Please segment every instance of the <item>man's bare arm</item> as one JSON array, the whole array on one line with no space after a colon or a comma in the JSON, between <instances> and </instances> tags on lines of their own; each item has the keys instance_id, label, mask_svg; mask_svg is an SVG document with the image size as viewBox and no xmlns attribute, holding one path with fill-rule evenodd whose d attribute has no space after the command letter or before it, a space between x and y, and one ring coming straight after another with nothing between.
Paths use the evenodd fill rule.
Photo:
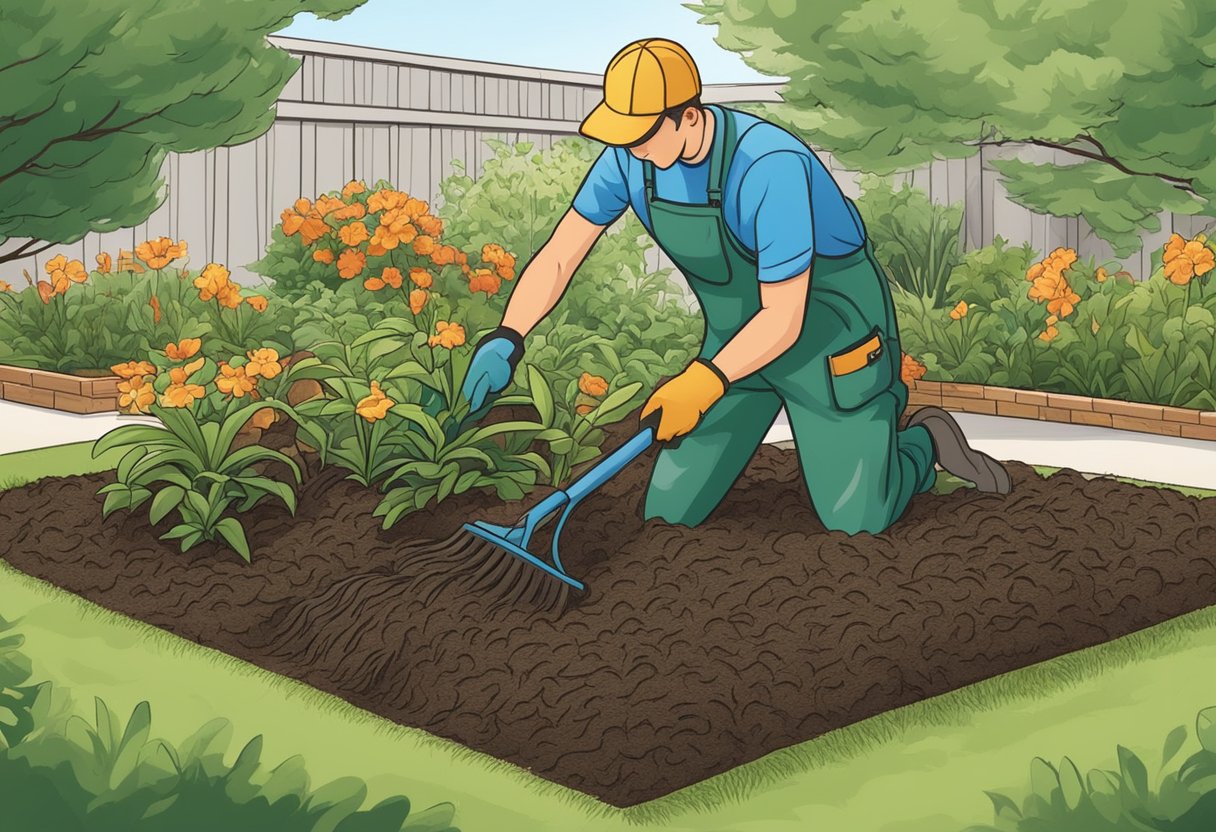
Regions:
<instances>
[{"instance_id":1,"label":"man's bare arm","mask_svg":"<svg viewBox=\"0 0 1216 832\"><path fill-rule=\"evenodd\" d=\"M810 269L794 277L780 282L760 284L761 308L710 360L732 382L765 366L791 347L801 333L810 282Z\"/></svg>"},{"instance_id":2,"label":"man's bare arm","mask_svg":"<svg viewBox=\"0 0 1216 832\"><path fill-rule=\"evenodd\" d=\"M518 284L508 300L502 324L524 336L551 311L567 288L570 280L606 227L592 223L570 208L558 223L549 239L534 255L518 278Z\"/></svg>"}]
</instances>

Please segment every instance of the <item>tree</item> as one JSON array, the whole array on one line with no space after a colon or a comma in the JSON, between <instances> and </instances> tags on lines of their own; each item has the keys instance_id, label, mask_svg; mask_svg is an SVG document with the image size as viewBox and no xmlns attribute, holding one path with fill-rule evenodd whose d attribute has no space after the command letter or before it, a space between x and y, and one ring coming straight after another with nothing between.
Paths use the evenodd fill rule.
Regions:
<instances>
[{"instance_id":1,"label":"tree","mask_svg":"<svg viewBox=\"0 0 1216 832\"><path fill-rule=\"evenodd\" d=\"M142 223L164 199L160 169L167 152L188 152L249 141L273 125L275 100L300 63L265 40L265 36L288 25L296 13L311 12L327 20L342 17L366 0L209 0L205 3L150 0L39 0L27 3L6 3L0 14L0 262L31 256L54 245L75 242L91 231L110 231ZM29 242L4 250L12 238L32 238Z\"/></svg>"},{"instance_id":2,"label":"tree","mask_svg":"<svg viewBox=\"0 0 1216 832\"><path fill-rule=\"evenodd\" d=\"M1025 143L1064 151L1074 164L1036 164L1014 159L993 162L1013 200L1033 210L1060 216L1081 216L1124 257L1140 248L1140 230L1159 231L1158 211L1216 216L1216 3L1206 0L1148 3L1137 0L707 0L686 5L720 28L716 40L759 71L789 78L780 103L764 107L764 115L812 139L851 168L884 174L940 159L973 156L982 145Z\"/></svg>"}]
</instances>

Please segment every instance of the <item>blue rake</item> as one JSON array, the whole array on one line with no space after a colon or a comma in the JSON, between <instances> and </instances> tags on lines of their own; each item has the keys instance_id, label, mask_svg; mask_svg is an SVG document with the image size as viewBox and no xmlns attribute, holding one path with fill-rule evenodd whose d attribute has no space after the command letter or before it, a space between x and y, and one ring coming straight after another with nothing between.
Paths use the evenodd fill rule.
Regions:
<instances>
[{"instance_id":1,"label":"blue rake","mask_svg":"<svg viewBox=\"0 0 1216 832\"><path fill-rule=\"evenodd\" d=\"M575 596L586 591L586 585L567 572L560 557L559 543L562 532L573 511L581 502L648 449L655 440L657 419L648 419L636 435L606 456L566 488L550 494L525 513L516 524L508 526L479 521L465 523L457 533L446 540L419 551L444 562L444 577L472 576L468 583L471 590L489 596L496 603L513 604L523 602L544 610L564 609ZM537 530L555 519L557 523L552 533L551 554L548 560L530 550L531 539ZM453 556L460 562L458 568L451 568Z\"/></svg>"}]
</instances>

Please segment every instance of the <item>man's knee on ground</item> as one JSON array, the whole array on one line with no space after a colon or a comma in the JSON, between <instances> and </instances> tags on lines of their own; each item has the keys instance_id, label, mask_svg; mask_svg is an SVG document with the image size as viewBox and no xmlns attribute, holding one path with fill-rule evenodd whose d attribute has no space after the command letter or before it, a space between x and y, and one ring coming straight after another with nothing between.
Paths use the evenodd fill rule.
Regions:
<instances>
[{"instance_id":1,"label":"man's knee on ground","mask_svg":"<svg viewBox=\"0 0 1216 832\"><path fill-rule=\"evenodd\" d=\"M646 493L643 510L643 520L658 519L673 525L697 526L705 519L708 513L703 507L695 505L694 500L696 495L694 490L686 487L682 489L677 485L667 488L656 488L653 483Z\"/></svg>"}]
</instances>

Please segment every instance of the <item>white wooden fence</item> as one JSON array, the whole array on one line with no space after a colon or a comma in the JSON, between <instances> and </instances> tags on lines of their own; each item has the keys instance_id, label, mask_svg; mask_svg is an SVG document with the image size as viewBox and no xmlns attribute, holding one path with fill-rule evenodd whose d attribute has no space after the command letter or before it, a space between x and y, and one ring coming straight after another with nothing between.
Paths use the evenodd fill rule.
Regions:
<instances>
[{"instance_id":1,"label":"white wooden fence","mask_svg":"<svg viewBox=\"0 0 1216 832\"><path fill-rule=\"evenodd\" d=\"M439 181L452 172L451 161L460 159L474 177L491 153L484 140L529 141L544 149L560 138L577 134L578 124L601 97L600 75L477 62L275 36L272 41L301 59L302 66L280 95L275 123L265 135L240 145L187 154L172 154L164 164L167 198L148 220L136 227L104 234L89 234L80 242L53 248L35 258L0 265L0 278L20 287L22 268L40 272L44 261L60 253L80 259L91 269L97 252L133 248L138 242L161 235L188 241L192 266L221 261L244 283L260 280L244 267L261 256L282 210L298 198L337 189L352 178L371 182L382 178L419 197L436 202ZM1110 248L1093 236L1082 219L1040 216L1009 201L987 161L1017 153L1020 157L1040 161L1055 158L1049 149L992 147L966 160L943 160L900 177L925 190L935 202L964 202L967 249L989 244L997 233L1016 244L1029 241L1039 251L1066 244L1105 260ZM708 102L735 103L779 100L777 84L707 85L702 98ZM1175 230L1189 234L1203 227L1206 220L1162 214L1162 232L1146 236L1146 249L1127 264L1135 274L1148 274L1148 255ZM820 153L849 196L858 196L857 174L840 168L828 154Z\"/></svg>"}]
</instances>

